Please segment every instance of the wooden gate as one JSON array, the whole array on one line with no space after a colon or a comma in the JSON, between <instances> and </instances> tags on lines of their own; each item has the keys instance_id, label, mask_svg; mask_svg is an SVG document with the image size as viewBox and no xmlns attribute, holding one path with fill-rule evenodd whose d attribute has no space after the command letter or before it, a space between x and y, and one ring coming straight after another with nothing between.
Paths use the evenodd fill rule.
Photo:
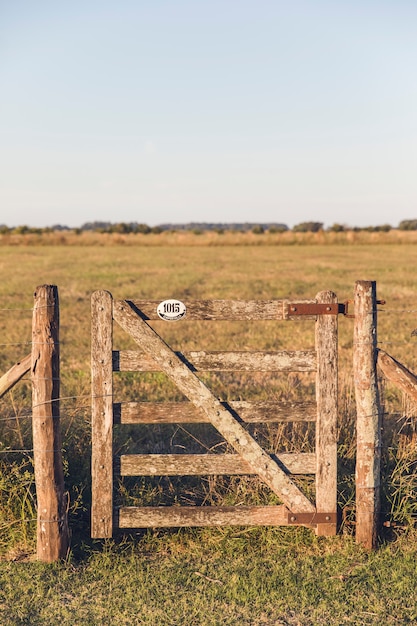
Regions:
<instances>
[{"instance_id":1,"label":"wooden gate","mask_svg":"<svg viewBox=\"0 0 417 626\"><path fill-rule=\"evenodd\" d=\"M113 529L224 525L304 525L312 528L320 535L334 535L337 527L337 450L336 432L337 410L337 319L343 307L331 291L320 292L315 299L296 302L287 300L251 301L185 301L186 315L180 324L195 320L290 321L304 319L315 321L315 349L302 351L210 352L174 352L147 322L159 319L157 312L159 301L138 301L114 300L108 291L96 291L92 298L92 538L112 537ZM220 475L256 475L279 497L280 505L252 506L207 506L113 507L113 481L116 474L124 476ZM115 460L113 450L113 425L116 421L121 424L168 423L211 423L234 450L234 454L158 454L122 455ZM316 402L287 403L265 402L221 402L198 376L199 371L316 372ZM118 404L113 401L113 371L159 371L164 373L190 401L175 403L128 402ZM269 455L243 425L252 422L288 422L301 420L315 423L315 453ZM115 321L139 345L140 351L113 350L113 325ZM308 499L293 479L295 474L315 474L315 502Z\"/></svg>"}]
</instances>

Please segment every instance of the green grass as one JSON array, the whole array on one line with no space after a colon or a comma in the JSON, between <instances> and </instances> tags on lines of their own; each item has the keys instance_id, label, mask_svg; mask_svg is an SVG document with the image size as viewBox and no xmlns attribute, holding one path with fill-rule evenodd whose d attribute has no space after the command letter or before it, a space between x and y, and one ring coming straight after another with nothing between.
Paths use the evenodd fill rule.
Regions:
<instances>
[{"instance_id":1,"label":"green grass","mask_svg":"<svg viewBox=\"0 0 417 626\"><path fill-rule=\"evenodd\" d=\"M110 542L94 545L89 555L78 562L50 565L35 563L0 563L2 586L0 594L0 621L6 625L69 624L80 623L91 625L116 623L121 625L180 626L187 624L198 626L242 625L259 626L293 625L312 626L383 624L413 624L417 621L416 562L416 537L400 540L393 546L384 546L376 553L366 554L357 548L349 538L318 539L302 529L283 530L277 529L224 529L165 534L149 533L140 539L131 539L119 545Z\"/></svg>"},{"instance_id":2,"label":"green grass","mask_svg":"<svg viewBox=\"0 0 417 626\"><path fill-rule=\"evenodd\" d=\"M92 245L0 246L0 267L3 278L0 287L0 375L30 351L32 294L38 284L58 284L60 299L61 335L61 407L66 485L71 497L70 522L73 535L68 562L49 566L32 562L35 540L35 497L31 453L9 451L31 449L31 381L22 381L0 401L0 558L0 624L153 624L247 624L255 625L408 624L417 623L415 582L417 538L413 526L417 514L416 471L416 407L393 387L385 385L384 463L382 480L384 516L397 524L383 531L381 548L369 556L353 543L353 526L346 525L338 538L317 538L306 529L204 529L152 532L119 538L114 542L96 542L89 540L90 472L90 295L95 289L107 289L117 298L308 298L325 289L334 290L341 301L352 298L355 280L377 280L378 296L388 301L379 315L378 335L382 348L417 372L416 338L410 335L416 326L417 295L414 272L417 262L417 246L400 244L332 245L264 245L258 245L186 245L182 246ZM168 326L155 324L173 346L184 349L295 349L313 346L313 323L289 324L200 323ZM354 520L355 409L351 366L352 358L353 320L340 317L339 505L346 508L347 520ZM174 480L123 482L118 498L145 503L173 500L185 503L232 501L232 487L252 502L270 495L244 478L225 483L220 479L188 483ZM143 434L133 428L116 434L117 445L127 451L145 444L149 452L162 441L167 451L187 446L195 451L221 443L208 429L167 427ZM161 375L126 375L117 378L117 400L176 398L176 392ZM213 376L209 382L218 397L263 398L263 378L226 375ZM302 428L281 428L256 433L271 451L309 445L309 434ZM308 377L292 376L271 381L273 398L291 400L315 393ZM115 335L120 347L129 347L129 339L119 331Z\"/></svg>"}]
</instances>

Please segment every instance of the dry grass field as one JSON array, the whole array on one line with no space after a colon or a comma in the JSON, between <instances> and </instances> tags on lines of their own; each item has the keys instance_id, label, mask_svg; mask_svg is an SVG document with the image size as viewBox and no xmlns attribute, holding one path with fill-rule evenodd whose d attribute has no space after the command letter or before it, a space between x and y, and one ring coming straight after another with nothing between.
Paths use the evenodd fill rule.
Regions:
<instances>
[{"instance_id":1,"label":"dry grass field","mask_svg":"<svg viewBox=\"0 0 417 626\"><path fill-rule=\"evenodd\" d=\"M30 351L32 294L39 284L55 284L59 288L61 331L61 404L66 482L71 498L72 551L67 564L50 567L34 563L15 563L19 558L30 561L34 546L35 501L31 460L30 385L25 379L0 400L0 551L3 556L0 599L0 616L5 624L51 624L59 617L63 624L74 623L74 613L87 624L106 624L108 617L120 624L291 624L411 624L417 621L415 587L417 545L413 528L417 513L416 407L394 387L381 381L384 394L383 517L396 525L382 536L383 545L376 555L366 556L352 541L353 526L347 524L336 539L316 538L306 529L222 529L173 532L157 531L120 539L116 544L89 541L90 468L90 296L96 289L106 289L119 299L230 299L313 298L320 290L333 290L341 301L351 300L356 280L376 280L378 297L386 301L378 313L378 345L416 373L417 283L417 239L415 233L393 231L386 233L187 234L137 235L57 234L0 236L0 375ZM175 326L157 322L154 326L175 349L305 349L313 346L314 324L303 322L224 323L198 322ZM339 503L353 520L354 491L355 413L352 379L353 319L340 317ZM269 496L248 481L218 482L185 485L170 481L168 497L159 483L121 483L118 498L125 502L165 502L167 497L179 502L221 501L227 503L245 498L254 503ZM175 399L175 390L159 375L126 375L117 383L116 392L122 399ZM263 398L263 379L225 376L209 381L218 397ZM273 381L273 397L291 400L314 394L309 377L291 376ZM288 428L259 434L271 449L310 445L309 432ZM162 433L166 445L187 446L201 445L204 433L178 430ZM31 604L17 602L17 579L30 590ZM119 444L129 450L139 443L134 432ZM122 331L115 336L121 347L130 346ZM157 444L157 432L147 439L148 450ZM218 445L208 434L204 445ZM50 609L45 605L43 593L49 595ZM106 597L113 592L114 606ZM116 592L109 578L120 587Z\"/></svg>"}]
</instances>

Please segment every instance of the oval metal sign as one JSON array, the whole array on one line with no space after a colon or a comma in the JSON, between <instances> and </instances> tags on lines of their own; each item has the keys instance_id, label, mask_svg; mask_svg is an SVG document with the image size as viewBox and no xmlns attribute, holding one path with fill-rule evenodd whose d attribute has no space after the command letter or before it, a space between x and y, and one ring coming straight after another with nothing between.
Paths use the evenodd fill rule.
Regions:
<instances>
[{"instance_id":1,"label":"oval metal sign","mask_svg":"<svg viewBox=\"0 0 417 626\"><path fill-rule=\"evenodd\" d=\"M169 299L160 303L157 308L157 313L160 318L166 321L176 321L182 319L186 314L186 307L184 303L178 300L174 299Z\"/></svg>"}]
</instances>

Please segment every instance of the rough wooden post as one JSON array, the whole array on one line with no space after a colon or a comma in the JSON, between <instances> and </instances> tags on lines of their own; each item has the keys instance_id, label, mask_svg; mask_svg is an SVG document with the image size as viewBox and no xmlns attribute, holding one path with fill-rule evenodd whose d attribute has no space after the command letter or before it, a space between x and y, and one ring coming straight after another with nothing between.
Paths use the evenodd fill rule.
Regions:
<instances>
[{"instance_id":1,"label":"rough wooden post","mask_svg":"<svg viewBox=\"0 0 417 626\"><path fill-rule=\"evenodd\" d=\"M316 457L317 461L316 476L316 505L318 513L337 513L337 424L338 402L338 315L319 315L316 322L317 379L316 385L317 407L316 438ZM316 534L323 536L335 535L337 531L337 523L317 524ZM330 291L319 292L316 298L318 303L337 303L337 296Z\"/></svg>"},{"instance_id":2,"label":"rough wooden post","mask_svg":"<svg viewBox=\"0 0 417 626\"><path fill-rule=\"evenodd\" d=\"M355 315L354 326L354 342L353 361L355 393L357 409L357 446L356 469L356 541L369 550L376 548L380 508L380 468L381 446L381 415L377 379L377 316L376 283L372 281L358 281L355 286L354 311Z\"/></svg>"},{"instance_id":3,"label":"rough wooden post","mask_svg":"<svg viewBox=\"0 0 417 626\"><path fill-rule=\"evenodd\" d=\"M91 357L92 377L92 492L91 537L96 538L111 538L113 531L113 387L113 369L112 356L113 334L113 297L108 291L97 291L92 294L91 306L92 318Z\"/></svg>"},{"instance_id":4,"label":"rough wooden post","mask_svg":"<svg viewBox=\"0 0 417 626\"><path fill-rule=\"evenodd\" d=\"M64 482L61 445L59 395L60 391L59 316L58 288L52 285L38 286L34 295L34 304L32 328L32 354L31 363L34 465L37 500L37 559L50 563L66 556L69 542L67 515L67 499L64 489Z\"/></svg>"}]
</instances>

